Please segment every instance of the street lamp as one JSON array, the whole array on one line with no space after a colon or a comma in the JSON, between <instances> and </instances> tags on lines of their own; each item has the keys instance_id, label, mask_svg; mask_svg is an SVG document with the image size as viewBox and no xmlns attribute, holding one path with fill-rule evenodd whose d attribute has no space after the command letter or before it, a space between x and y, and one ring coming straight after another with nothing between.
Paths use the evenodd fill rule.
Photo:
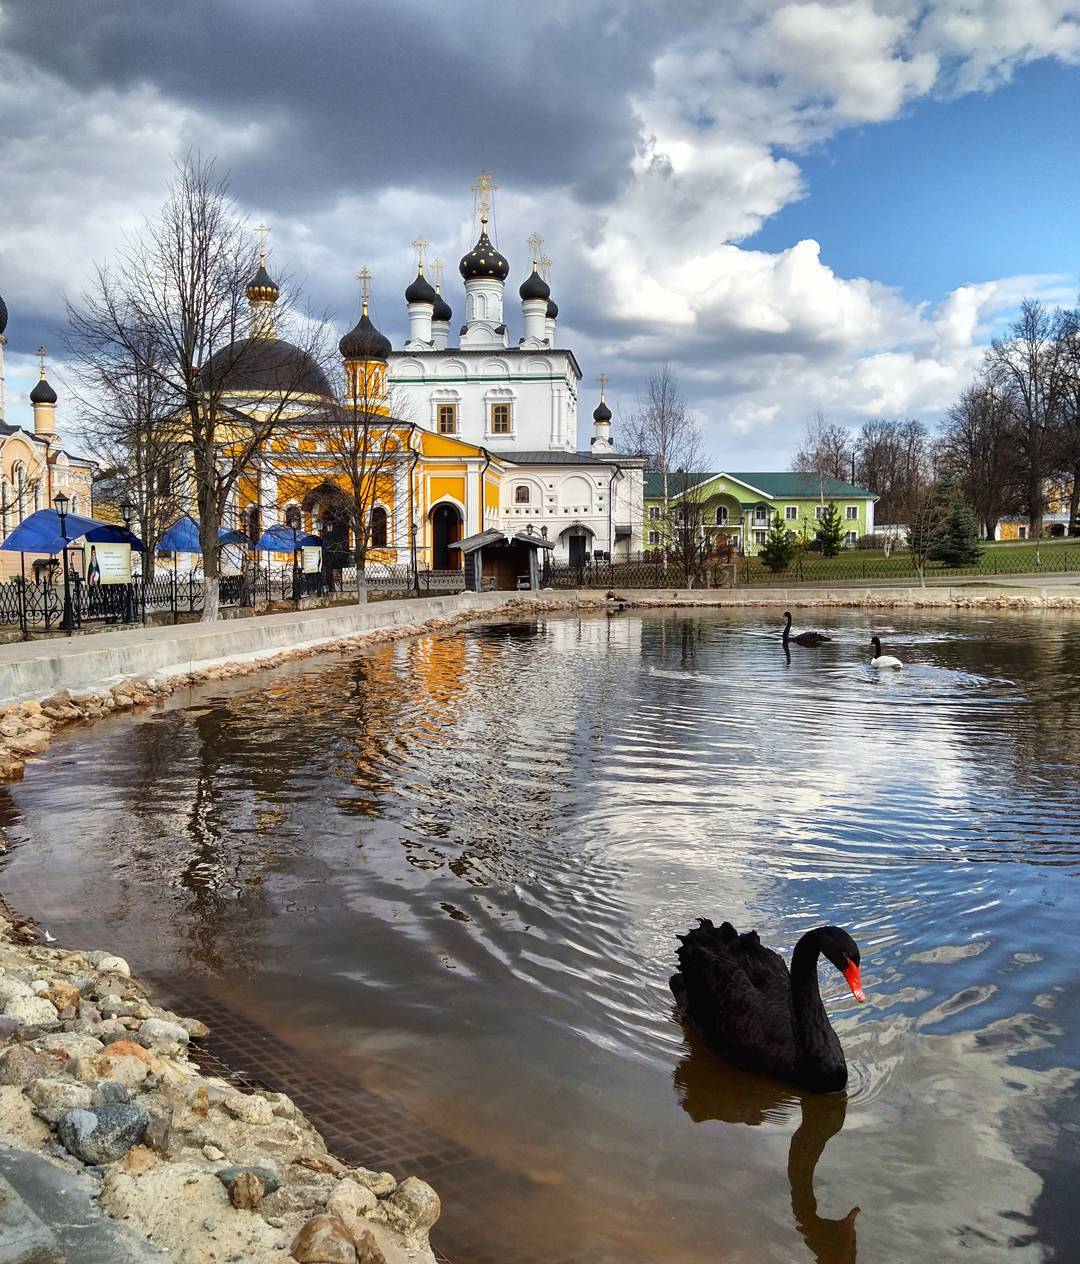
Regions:
<instances>
[{"instance_id":1,"label":"street lamp","mask_svg":"<svg viewBox=\"0 0 1080 1264\"><path fill-rule=\"evenodd\" d=\"M68 570L66 520L69 499L61 490L53 499L54 507L58 515L60 534L63 542L62 561L64 584L64 601L62 618L59 628L69 634L76 628L71 598L70 581Z\"/></svg>"},{"instance_id":2,"label":"street lamp","mask_svg":"<svg viewBox=\"0 0 1080 1264\"><path fill-rule=\"evenodd\" d=\"M417 597L420 595L417 554L417 539L419 527L417 521L411 522L411 546L412 564L414 584L414 592Z\"/></svg>"},{"instance_id":3,"label":"street lamp","mask_svg":"<svg viewBox=\"0 0 1080 1264\"><path fill-rule=\"evenodd\" d=\"M126 586L124 623L134 623L133 575L129 565L129 578ZM133 515L133 503L126 497L120 506L125 528L130 535Z\"/></svg>"}]
</instances>

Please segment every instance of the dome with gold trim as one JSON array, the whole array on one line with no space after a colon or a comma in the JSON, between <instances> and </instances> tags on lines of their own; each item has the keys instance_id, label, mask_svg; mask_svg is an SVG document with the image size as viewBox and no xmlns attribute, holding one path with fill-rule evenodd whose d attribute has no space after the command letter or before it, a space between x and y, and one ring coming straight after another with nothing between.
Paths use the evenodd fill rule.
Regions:
<instances>
[{"instance_id":1,"label":"dome with gold trim","mask_svg":"<svg viewBox=\"0 0 1080 1264\"><path fill-rule=\"evenodd\" d=\"M250 302L265 302L276 303L280 295L279 288L269 275L263 263L261 262L256 273L249 282L246 289L246 293Z\"/></svg>"},{"instance_id":2,"label":"dome with gold trim","mask_svg":"<svg viewBox=\"0 0 1080 1264\"><path fill-rule=\"evenodd\" d=\"M459 271L464 280L489 278L505 281L509 274L510 266L507 260L494 246L487 233L486 222L482 220L482 227L479 239L472 250L463 256L459 264Z\"/></svg>"}]
</instances>

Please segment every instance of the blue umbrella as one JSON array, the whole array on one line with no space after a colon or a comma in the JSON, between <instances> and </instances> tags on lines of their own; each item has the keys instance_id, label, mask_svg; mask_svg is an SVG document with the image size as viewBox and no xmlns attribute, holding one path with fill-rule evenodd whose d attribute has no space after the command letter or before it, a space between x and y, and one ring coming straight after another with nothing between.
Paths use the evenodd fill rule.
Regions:
<instances>
[{"instance_id":1,"label":"blue umbrella","mask_svg":"<svg viewBox=\"0 0 1080 1264\"><path fill-rule=\"evenodd\" d=\"M157 551L164 552L202 553L199 526L191 516L183 515L163 532L157 546ZM219 544L223 545L241 543L247 543L247 538L243 533L218 527Z\"/></svg>"},{"instance_id":2,"label":"blue umbrella","mask_svg":"<svg viewBox=\"0 0 1080 1264\"><path fill-rule=\"evenodd\" d=\"M294 532L293 528L280 524L275 524L265 530L256 545L258 551L289 553L306 546L321 546L321 539L317 536L306 533L299 529Z\"/></svg>"},{"instance_id":3,"label":"blue umbrella","mask_svg":"<svg viewBox=\"0 0 1080 1264\"><path fill-rule=\"evenodd\" d=\"M54 555L63 551L65 538L60 531L60 516L54 509L42 509L23 520L0 545L3 550ZM127 543L137 550L142 550L142 541L126 528L69 513L63 518L67 544L83 538L91 542L112 542Z\"/></svg>"}]
</instances>

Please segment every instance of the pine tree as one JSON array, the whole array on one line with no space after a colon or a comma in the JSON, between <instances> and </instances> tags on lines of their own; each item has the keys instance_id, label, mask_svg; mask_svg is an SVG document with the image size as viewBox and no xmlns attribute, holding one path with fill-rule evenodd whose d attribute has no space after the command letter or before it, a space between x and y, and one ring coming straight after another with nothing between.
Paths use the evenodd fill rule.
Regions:
<instances>
[{"instance_id":1,"label":"pine tree","mask_svg":"<svg viewBox=\"0 0 1080 1264\"><path fill-rule=\"evenodd\" d=\"M829 558L837 556L841 549L843 538L843 524L839 508L831 500L825 507L819 523L816 537L820 544L822 555Z\"/></svg>"},{"instance_id":2,"label":"pine tree","mask_svg":"<svg viewBox=\"0 0 1080 1264\"><path fill-rule=\"evenodd\" d=\"M771 572L778 573L784 571L790 566L796 552L796 544L789 536L783 521L777 511L774 517L767 534L765 542L759 550L759 555L763 563Z\"/></svg>"},{"instance_id":3,"label":"pine tree","mask_svg":"<svg viewBox=\"0 0 1080 1264\"><path fill-rule=\"evenodd\" d=\"M978 524L974 511L964 497L950 488L948 503L941 526L936 534L929 552L930 559L951 566L962 566L977 563L982 554Z\"/></svg>"}]
</instances>

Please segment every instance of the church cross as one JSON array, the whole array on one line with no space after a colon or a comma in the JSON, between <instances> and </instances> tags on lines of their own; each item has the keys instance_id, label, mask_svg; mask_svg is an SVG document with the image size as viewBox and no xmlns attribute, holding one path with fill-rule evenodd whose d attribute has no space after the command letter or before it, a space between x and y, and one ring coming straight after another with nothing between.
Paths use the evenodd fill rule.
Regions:
<instances>
[{"instance_id":1,"label":"church cross","mask_svg":"<svg viewBox=\"0 0 1080 1264\"><path fill-rule=\"evenodd\" d=\"M430 243L422 235L413 240L412 245L418 254L418 269L421 274L424 268L425 251Z\"/></svg>"},{"instance_id":2,"label":"church cross","mask_svg":"<svg viewBox=\"0 0 1080 1264\"><path fill-rule=\"evenodd\" d=\"M439 292L442 278L445 267L445 262L441 257L437 257L432 263L432 270L435 277L436 289Z\"/></svg>"},{"instance_id":3,"label":"church cross","mask_svg":"<svg viewBox=\"0 0 1080 1264\"><path fill-rule=\"evenodd\" d=\"M270 231L269 227L262 223L256 226L254 231L259 235L259 257L260 265L265 265L265 240L266 234Z\"/></svg>"},{"instance_id":4,"label":"church cross","mask_svg":"<svg viewBox=\"0 0 1080 1264\"><path fill-rule=\"evenodd\" d=\"M356 273L356 278L360 281L361 285L362 311L366 315L369 299L369 290L370 282L373 278L373 274L365 265Z\"/></svg>"},{"instance_id":5,"label":"church cross","mask_svg":"<svg viewBox=\"0 0 1080 1264\"><path fill-rule=\"evenodd\" d=\"M549 256L543 255L540 260L541 269L543 277L546 282L550 282L550 269L553 262Z\"/></svg>"},{"instance_id":6,"label":"church cross","mask_svg":"<svg viewBox=\"0 0 1080 1264\"><path fill-rule=\"evenodd\" d=\"M540 247L542 246L544 239L538 232L533 232L526 241L530 247L535 271L540 255Z\"/></svg>"},{"instance_id":7,"label":"church cross","mask_svg":"<svg viewBox=\"0 0 1080 1264\"><path fill-rule=\"evenodd\" d=\"M47 353L47 348L43 345L39 345L35 353L39 360L40 378L44 381L46 374L45 364Z\"/></svg>"},{"instance_id":8,"label":"church cross","mask_svg":"<svg viewBox=\"0 0 1080 1264\"><path fill-rule=\"evenodd\" d=\"M480 220L483 225L487 225L490 209L491 195L498 187L494 182L490 174L485 170L481 170L477 182L471 185L470 189L479 195Z\"/></svg>"},{"instance_id":9,"label":"church cross","mask_svg":"<svg viewBox=\"0 0 1080 1264\"><path fill-rule=\"evenodd\" d=\"M608 374L602 373L598 376L598 380L600 387L600 398L603 402L605 391L606 383L608 379Z\"/></svg>"}]
</instances>

